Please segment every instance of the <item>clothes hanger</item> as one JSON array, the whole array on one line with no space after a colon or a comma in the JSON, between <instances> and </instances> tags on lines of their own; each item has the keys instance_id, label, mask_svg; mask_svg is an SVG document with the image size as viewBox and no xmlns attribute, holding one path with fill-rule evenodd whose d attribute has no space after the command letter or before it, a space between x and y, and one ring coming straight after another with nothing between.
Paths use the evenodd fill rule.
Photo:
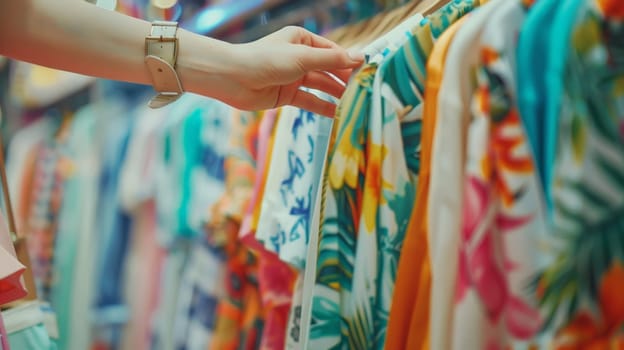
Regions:
<instances>
[{"instance_id":1,"label":"clothes hanger","mask_svg":"<svg viewBox=\"0 0 624 350\"><path fill-rule=\"evenodd\" d=\"M326 37L344 47L353 47L356 43L361 45L361 44L369 42L365 40L365 36L377 37L371 34L381 29L379 25L384 19L388 13L382 13L356 23L340 27L327 34Z\"/></svg>"},{"instance_id":2,"label":"clothes hanger","mask_svg":"<svg viewBox=\"0 0 624 350\"><path fill-rule=\"evenodd\" d=\"M451 0L432 0L434 1L429 1L429 6L423 11L425 16L428 16L432 14L444 6L448 4Z\"/></svg>"},{"instance_id":3,"label":"clothes hanger","mask_svg":"<svg viewBox=\"0 0 624 350\"><path fill-rule=\"evenodd\" d=\"M365 43L370 43L379 38L386 35L388 33L400 23L400 19L403 17L404 9L402 8L398 8L386 13L381 16L381 20L377 26L371 32L362 34L366 35L360 40Z\"/></svg>"},{"instance_id":4,"label":"clothes hanger","mask_svg":"<svg viewBox=\"0 0 624 350\"><path fill-rule=\"evenodd\" d=\"M423 17L429 14L448 3L451 0L417 0L407 3L401 7L394 10L393 13L389 13L389 19L387 23L387 27L382 29L381 32L377 32L371 37L376 38L385 35L391 31L396 27L402 25L407 21L411 21L408 26L414 27L418 26L418 22L412 20L416 14L421 14ZM404 28L401 30L410 30L410 28Z\"/></svg>"},{"instance_id":5,"label":"clothes hanger","mask_svg":"<svg viewBox=\"0 0 624 350\"><path fill-rule=\"evenodd\" d=\"M345 47L351 47L357 45L362 45L363 43L361 39L363 33L368 33L372 28L376 28L376 25L380 22L381 18L378 15L363 21L358 24L355 24L354 27L349 30L346 38L345 39L347 43Z\"/></svg>"},{"instance_id":6,"label":"clothes hanger","mask_svg":"<svg viewBox=\"0 0 624 350\"><path fill-rule=\"evenodd\" d=\"M400 35L410 31L417 26L421 19L421 16L416 16L417 12L405 20L397 25L396 25L388 32L381 36L377 38L371 43L366 46L365 51L370 52L379 52L383 50Z\"/></svg>"},{"instance_id":7,"label":"clothes hanger","mask_svg":"<svg viewBox=\"0 0 624 350\"><path fill-rule=\"evenodd\" d=\"M350 38L349 37L353 35L355 28L362 25L364 21L361 21L356 23L348 25L342 26L334 30L325 36L329 38L341 46L346 47L351 47L347 45Z\"/></svg>"},{"instance_id":8,"label":"clothes hanger","mask_svg":"<svg viewBox=\"0 0 624 350\"><path fill-rule=\"evenodd\" d=\"M405 5L404 11L402 11L403 15L403 17L399 20L402 21L418 13L420 13L420 7L422 6L423 0L414 0Z\"/></svg>"},{"instance_id":9,"label":"clothes hanger","mask_svg":"<svg viewBox=\"0 0 624 350\"><path fill-rule=\"evenodd\" d=\"M348 30L349 26L342 26L340 27L335 29L325 35L324 36L328 39L336 43L340 44L342 43L341 39L345 34L346 36L346 31Z\"/></svg>"},{"instance_id":10,"label":"clothes hanger","mask_svg":"<svg viewBox=\"0 0 624 350\"><path fill-rule=\"evenodd\" d=\"M352 34L348 38L348 42L343 45L349 47L356 46L363 46L368 47L379 38L381 38L397 26L397 25L401 20L411 7L415 6L420 1L418 0L400 7L377 15L372 18L365 21L360 25L348 26L346 31Z\"/></svg>"}]
</instances>

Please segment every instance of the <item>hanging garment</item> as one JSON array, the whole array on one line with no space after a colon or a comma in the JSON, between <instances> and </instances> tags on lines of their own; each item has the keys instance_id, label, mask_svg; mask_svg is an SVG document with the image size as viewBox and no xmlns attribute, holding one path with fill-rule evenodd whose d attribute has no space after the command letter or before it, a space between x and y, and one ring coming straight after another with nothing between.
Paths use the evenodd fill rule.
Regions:
<instances>
[{"instance_id":1,"label":"hanging garment","mask_svg":"<svg viewBox=\"0 0 624 350\"><path fill-rule=\"evenodd\" d=\"M135 123L128 147L126 159L120 171L119 196L122 207L133 216L133 227L131 235L130 251L126 266L126 298L131 316L123 336L123 349L149 349L152 319L158 307L159 287L166 252L158 242L158 224L154 200L157 163L156 151L160 140L159 133L160 127L168 116L168 107L155 110L143 106L133 111Z\"/></svg>"},{"instance_id":2,"label":"hanging garment","mask_svg":"<svg viewBox=\"0 0 624 350\"><path fill-rule=\"evenodd\" d=\"M28 214L26 208L30 198L31 184L29 180L33 173L34 159L33 152L38 145L50 136L58 126L53 118L46 118L44 117L37 120L15 133L11 139L7 154L7 178L10 188L10 195L14 202L14 211L17 228L20 233L25 233L24 229Z\"/></svg>"},{"instance_id":3,"label":"hanging garment","mask_svg":"<svg viewBox=\"0 0 624 350\"><path fill-rule=\"evenodd\" d=\"M21 280L26 268L17 258L13 244L13 242L3 215L0 213L0 306L19 299L25 297L28 293Z\"/></svg>"},{"instance_id":4,"label":"hanging garment","mask_svg":"<svg viewBox=\"0 0 624 350\"><path fill-rule=\"evenodd\" d=\"M155 197L158 217L160 242L169 252L164 262L163 286L178 286L177 288L163 287L156 316L152 341L152 348L172 348L177 339L175 322L195 322L189 319L185 320L162 316L174 314L178 308L187 309L192 300L182 298L191 297L193 292L188 290L197 282L187 280L182 287L183 276L194 279L197 275L190 271L189 255L192 247L200 238L206 215L206 209L215 203L224 191L225 170L224 165L228 139L230 135L229 108L222 103L194 95L188 95L172 107L159 136L162 140L158 145L158 154ZM207 334L199 332L193 342ZM188 269L190 276L184 275Z\"/></svg>"},{"instance_id":5,"label":"hanging garment","mask_svg":"<svg viewBox=\"0 0 624 350\"><path fill-rule=\"evenodd\" d=\"M136 210L144 203L154 199L156 189L157 171L162 166L158 164L161 158L157 153L160 148L162 126L166 123L169 116L170 106L154 110L146 106L133 111L135 121L125 160L120 173L119 193L122 206L129 212Z\"/></svg>"},{"instance_id":6,"label":"hanging garment","mask_svg":"<svg viewBox=\"0 0 624 350\"><path fill-rule=\"evenodd\" d=\"M545 191L547 181L545 171L545 142L544 138L546 105L550 103L557 105L560 100L561 94L551 95L546 80L546 72L551 53L560 57L562 52L551 52L550 38L552 34L555 16L564 1L545 0L547 1L536 1L527 15L519 36L516 52L517 58L517 91L518 107L523 124L534 155L535 165L539 175L540 183ZM546 195L546 203L549 209L552 205L550 198ZM534 57L542 58L536 61Z\"/></svg>"},{"instance_id":7,"label":"hanging garment","mask_svg":"<svg viewBox=\"0 0 624 350\"><path fill-rule=\"evenodd\" d=\"M360 70L347 87L337 111L338 118L330 145L328 160L330 167L325 174L324 185L324 207L322 207L323 222L320 234L316 279L314 290L308 349L340 347L342 343L342 333L350 333L347 325L341 321L341 291L346 288L350 289L356 245L355 238L361 208L358 193L362 192L363 185L360 180L359 172L365 158L363 152L364 145L357 143L352 144L346 139L338 138L344 133L346 138L356 134L355 140L364 140L364 132L367 121L365 115L369 109L370 91L364 84L371 83L377 65L369 64ZM332 166L341 168L332 176Z\"/></svg>"},{"instance_id":8,"label":"hanging garment","mask_svg":"<svg viewBox=\"0 0 624 350\"><path fill-rule=\"evenodd\" d=\"M287 147L281 145L288 140L292 123L298 109L294 108L281 108L279 111L279 117L275 122L272 138L268 140L271 154L264 159L266 169L257 168L263 178L261 198L259 193L256 199L257 213L257 217L255 239L259 244L259 248L267 251L279 256L281 250L286 241L285 231L280 232L276 219L272 213L274 206L282 207L282 196L280 193L280 184L281 180L279 176L290 168L299 168L299 173L302 165L300 161L298 165L293 162L289 163ZM265 141L263 136L259 141Z\"/></svg>"},{"instance_id":9,"label":"hanging garment","mask_svg":"<svg viewBox=\"0 0 624 350\"><path fill-rule=\"evenodd\" d=\"M438 95L446 53L453 37L463 22L462 18L452 25L438 38L427 62L427 79L424 94L425 98L423 106L422 127L422 132L417 193L414 210L408 231L410 235L418 235L428 239L427 199L429 187L432 146L436 124ZM429 309L429 299L431 272L429 258L426 250L421 252L414 252L414 258L423 257L419 280L414 281L418 287L418 291L411 291L417 297L412 314L412 319L407 319L406 329L410 330L405 334L407 337L403 339L394 339L395 335L389 330L387 343L389 347L403 346L407 349L429 348L429 325L425 316ZM426 241L419 245L419 249L426 248ZM389 319L395 318L392 308ZM398 332L398 328L391 331ZM435 309L436 312L443 311Z\"/></svg>"},{"instance_id":10,"label":"hanging garment","mask_svg":"<svg viewBox=\"0 0 624 350\"><path fill-rule=\"evenodd\" d=\"M263 328L263 315L258 283L257 260L249 250L238 242L234 241L226 245L225 278L224 284L225 288L225 297L220 300L217 309L215 330L209 346L210 349L255 349L259 347ZM238 227L234 225L229 233L234 236L238 233Z\"/></svg>"},{"instance_id":11,"label":"hanging garment","mask_svg":"<svg viewBox=\"0 0 624 350\"><path fill-rule=\"evenodd\" d=\"M217 305L224 296L224 286L218 282L224 280L223 252L210 245L206 240L199 238L191 248L190 257L183 274L180 284L174 322L173 323L174 349L207 349L212 337L216 324Z\"/></svg>"},{"instance_id":12,"label":"hanging garment","mask_svg":"<svg viewBox=\"0 0 624 350\"><path fill-rule=\"evenodd\" d=\"M31 260L33 273L37 286L38 294L42 300L50 300L50 295L53 284L53 262L58 222L58 212L62 203L62 193L63 173L67 168L61 169L63 164L69 164L61 159L68 159L62 144L47 140L32 151L35 155L34 171L32 175L33 181L29 187L28 222L23 233L28 236L29 253Z\"/></svg>"},{"instance_id":13,"label":"hanging garment","mask_svg":"<svg viewBox=\"0 0 624 350\"><path fill-rule=\"evenodd\" d=\"M319 186L316 197L311 223L310 241L306 259L306 267L304 271L300 272L293 294L290 314L288 324L288 333L286 343L286 348L291 349L307 349L309 344L313 304L314 300L314 289L316 278L319 247L320 231L320 225L322 206L323 188ZM323 158L325 159L320 173L325 175L327 166L327 153ZM330 130L330 136L334 131Z\"/></svg>"},{"instance_id":14,"label":"hanging garment","mask_svg":"<svg viewBox=\"0 0 624 350\"><path fill-rule=\"evenodd\" d=\"M104 112L108 106L93 104L79 109L67 129L67 134L63 141L63 152L58 162L58 191L62 193L62 201L58 204L56 235L54 244L53 273L54 279L50 295L50 303L57 315L59 332L59 349L78 350L88 348L91 344L93 323L84 320L92 320L93 302L95 293L97 245L95 227L97 212L96 205L101 161L99 155L101 142L98 124L106 121Z\"/></svg>"},{"instance_id":15,"label":"hanging garment","mask_svg":"<svg viewBox=\"0 0 624 350\"><path fill-rule=\"evenodd\" d=\"M115 349L120 347L123 328L129 320L130 316L124 294L125 288L124 275L129 249L132 220L130 216L121 206L118 189L121 169L125 159L128 143L131 133L132 116L128 115L119 103L113 100L108 102L105 116L106 122L99 125L99 136L102 141L101 154L99 158L102 162L98 182L96 228L95 243L98 247L97 252L94 304L95 322L93 334L92 346L103 349Z\"/></svg>"},{"instance_id":16,"label":"hanging garment","mask_svg":"<svg viewBox=\"0 0 624 350\"><path fill-rule=\"evenodd\" d=\"M463 208L455 300L453 338L454 348L475 347L502 347L511 346L526 347L537 346L536 340L542 320L529 287L530 281L538 270L546 263L540 256L537 249L545 242L546 234L543 199L538 183L538 175L534 170L532 153L517 109L515 85L515 55L516 39L522 26L527 8L519 1L492 1L496 8L488 17L477 44L479 56L475 71L476 88L473 93L471 120L468 133ZM470 327L465 326L470 320Z\"/></svg>"},{"instance_id":17,"label":"hanging garment","mask_svg":"<svg viewBox=\"0 0 624 350\"><path fill-rule=\"evenodd\" d=\"M276 137L279 146L273 149L264 192L261 205L261 213L257 229L258 240L265 242L265 248L276 254L284 261L299 269L304 269L310 233L310 221L321 174L322 163L328 140L332 120L294 107L282 107L277 127Z\"/></svg>"},{"instance_id":18,"label":"hanging garment","mask_svg":"<svg viewBox=\"0 0 624 350\"><path fill-rule=\"evenodd\" d=\"M266 184L274 149L275 131L277 123L279 119L280 110L274 109L265 112L260 122L258 133L258 155L255 179L253 193L250 199L246 213L241 226L241 230L239 236L241 241L246 245L253 249L258 251L266 249L258 234L258 226L260 219L262 205L262 201L265 191Z\"/></svg>"},{"instance_id":19,"label":"hanging garment","mask_svg":"<svg viewBox=\"0 0 624 350\"><path fill-rule=\"evenodd\" d=\"M207 225L209 242L223 250L225 255L225 279L222 283L225 287L225 297L218 302L215 331L209 345L211 349L255 349L260 345L264 317L259 290L257 257L238 240L240 225L252 194L257 156L257 140L260 114L235 111L231 117L232 126L229 144L229 154L225 161L226 175L226 192L211 209L211 220Z\"/></svg>"},{"instance_id":20,"label":"hanging garment","mask_svg":"<svg viewBox=\"0 0 624 350\"><path fill-rule=\"evenodd\" d=\"M391 211L398 213L394 219L398 228L391 228L396 232L393 243L394 248L380 247L389 263L378 277L379 283L387 286L379 304L389 315L385 347L403 349L408 338L410 321L414 312L419 312L424 323L428 322L427 308L414 308L428 299L425 292L428 288L426 281L421 282L421 278L426 277L420 270L426 267L428 256L426 249L427 243L426 238L415 234L415 214L411 205L415 201L420 167L421 138L423 98L426 80L426 63L436 41L448 27L474 8L479 3L475 1L452 1L424 20L407 43L400 48L393 57L380 68L383 86L388 86L382 96L383 109L384 116L394 113L400 124L401 144L394 147L403 147L403 181L410 180L401 190L405 193L408 189L412 192L409 197L403 193L402 204L398 197L395 206L400 207ZM413 339L424 342L416 347L423 347L427 340L425 327L418 327ZM381 224L386 226L393 222L387 220ZM393 136L389 135L384 138L390 140Z\"/></svg>"},{"instance_id":21,"label":"hanging garment","mask_svg":"<svg viewBox=\"0 0 624 350\"><path fill-rule=\"evenodd\" d=\"M169 246L166 251L162 264L158 289L157 305L151 320L151 326L150 349L173 349L175 340L174 337L174 316L178 305L180 289L183 275L188 266L190 257L191 242L182 241L180 240Z\"/></svg>"},{"instance_id":22,"label":"hanging garment","mask_svg":"<svg viewBox=\"0 0 624 350\"><path fill-rule=\"evenodd\" d=\"M447 51L437 101L430 101L437 105L437 116L431 148L430 181L425 215L426 229L431 266L430 297L428 311L430 344L431 348L450 349L452 345L452 338L449 333L453 323L453 309L457 271L461 224L462 197L464 181L464 167L467 129L470 119L470 102L474 87L471 80L471 69L478 63L479 51L470 49L479 43L479 36L487 20L496 10L499 1L491 1L474 11L454 37ZM412 327L416 327L418 323L412 323ZM424 317L421 313L420 323Z\"/></svg>"},{"instance_id":23,"label":"hanging garment","mask_svg":"<svg viewBox=\"0 0 624 350\"><path fill-rule=\"evenodd\" d=\"M278 111L281 117L277 118L278 110L264 112L258 128L258 154L254 188L240 232L240 240L254 252L258 260L258 282L263 311L266 316L262 332L260 349L284 349L285 344L287 323L290 309L296 275L295 271L274 252L269 249L259 233L264 232L261 226L262 218L271 218L271 213L265 214L262 210L262 204L268 189L266 188L268 175L271 168L270 163L278 149L273 149L274 140L278 137L272 132L277 119L282 120L282 110ZM288 139L280 139L280 150L282 142L288 141ZM271 207L269 211L274 212L277 208Z\"/></svg>"},{"instance_id":24,"label":"hanging garment","mask_svg":"<svg viewBox=\"0 0 624 350\"><path fill-rule=\"evenodd\" d=\"M157 220L155 206L153 201L148 201L133 209L133 229L131 235L130 251L126 264L126 289L125 293L129 311L132 316L124 329L122 344L122 349L149 349L150 337L150 328L152 324L152 320L158 305L159 283L162 273L162 267L165 256L165 251L157 242Z\"/></svg>"},{"instance_id":25,"label":"hanging garment","mask_svg":"<svg viewBox=\"0 0 624 350\"><path fill-rule=\"evenodd\" d=\"M378 65L391 50L373 56L351 81L337 109L338 118L331 137L326 169L323 181L323 195L321 207L322 225L319 236L318 251L318 260L315 268L316 282L312 288L311 301L304 297L303 305L312 304L311 317L303 316L305 332L309 329L309 335L303 334L304 339L309 337L308 348L328 348L334 346L360 347L369 344L383 345L383 339L377 343L373 340L375 328L370 320L373 314L362 309L368 307L376 301L365 296L352 297L352 282L356 266L360 266L355 259L360 239L371 239L372 235L367 236L359 235L357 231L363 217L374 215L372 205L366 213L360 203L365 187L362 173L366 168L367 155L365 149L372 92L372 84ZM372 257L368 251L360 254L360 259L368 255L368 260L362 265L369 267L371 263L376 264L376 251ZM358 285L364 287L363 294L372 293L377 284L363 282ZM391 38L395 47L406 40L405 32L398 32L396 38ZM375 277L374 274L369 274L359 269L362 277ZM374 166L379 167L381 159L376 159ZM378 329L385 329L383 323ZM351 303L360 304L346 306Z\"/></svg>"},{"instance_id":26,"label":"hanging garment","mask_svg":"<svg viewBox=\"0 0 624 350\"><path fill-rule=\"evenodd\" d=\"M5 328L2 314L0 312L0 350L10 350L8 338L8 336Z\"/></svg>"},{"instance_id":27,"label":"hanging garment","mask_svg":"<svg viewBox=\"0 0 624 350\"><path fill-rule=\"evenodd\" d=\"M552 190L554 173L555 155L557 147L559 122L560 114L567 108L562 97L565 89L564 82L565 67L567 60L567 53L571 45L570 40L562 40L562 38L570 38L573 34L573 30L578 11L584 0L572 0L562 3L554 19L547 19L554 22L549 38L547 60L547 67L545 72L546 86L546 94L545 115L539 116L541 121L540 128L543 145L543 162L542 167L544 192L549 209L548 218L552 219L552 213L554 201Z\"/></svg>"},{"instance_id":28,"label":"hanging garment","mask_svg":"<svg viewBox=\"0 0 624 350\"><path fill-rule=\"evenodd\" d=\"M160 144L157 179L155 195L161 230L161 243L166 247L173 244L178 240L192 239L200 235L206 218L206 209L217 201L223 192L224 170L224 155L228 146L230 108L220 102L195 95L189 94L179 100L171 109L162 128L162 140Z\"/></svg>"},{"instance_id":29,"label":"hanging garment","mask_svg":"<svg viewBox=\"0 0 624 350\"><path fill-rule=\"evenodd\" d=\"M297 275L297 271L293 268L279 259L278 257L261 252L258 256L258 281L260 294L264 316L264 326L262 331L261 342L259 348L266 350L284 350L287 333L288 321Z\"/></svg>"},{"instance_id":30,"label":"hanging garment","mask_svg":"<svg viewBox=\"0 0 624 350\"><path fill-rule=\"evenodd\" d=\"M291 305L288 316L287 324L285 331L284 349L289 350L295 350L302 349L302 338L301 334L303 298L304 286L304 274L300 273L297 277L291 299Z\"/></svg>"},{"instance_id":31,"label":"hanging garment","mask_svg":"<svg viewBox=\"0 0 624 350\"><path fill-rule=\"evenodd\" d=\"M206 209L215 203L224 192L225 170L224 165L228 150L227 146L230 130L230 108L219 102L195 96L194 98L184 100L188 107L188 118L200 118L199 122L185 121L190 123L186 129L187 139L185 143L188 168L183 173L184 196L178 210L179 224L186 222L184 226L194 235L199 234L192 242L189 261L184 270L177 300L176 315L173 325L174 331L174 344L175 348L206 349L211 340L216 323L216 309L219 301L225 294L223 287L218 281L224 280L224 252L217 246L210 244L198 228L202 227L204 221L210 221L211 217L206 217Z\"/></svg>"},{"instance_id":32,"label":"hanging garment","mask_svg":"<svg viewBox=\"0 0 624 350\"><path fill-rule=\"evenodd\" d=\"M535 277L533 286L545 316L545 328L555 330L554 348L604 349L621 347L624 342L622 334L624 315L620 292L624 277L623 260L620 252L622 233L622 209L624 205L624 154L622 110L622 71L621 39L624 34L622 2L584 0L565 3L556 18L550 42L554 45L555 31L559 33L556 39L567 44L557 44L564 56L559 66L550 62L551 78L559 77L563 93L559 111L549 123L556 122L555 128L547 128L555 135L547 135L557 141L550 185L553 203L551 245L556 261Z\"/></svg>"},{"instance_id":33,"label":"hanging garment","mask_svg":"<svg viewBox=\"0 0 624 350\"><path fill-rule=\"evenodd\" d=\"M229 220L238 223L242 222L247 207L252 196L255 177L255 171L257 155L258 128L262 113L255 113L236 111L230 111L230 118L232 125L228 137L227 156L225 160L225 183L225 191L216 203L210 207L209 214L210 220L206 226L211 227L225 227ZM221 231L217 229L210 233L209 240L218 245L229 241L229 230Z\"/></svg>"}]
</instances>

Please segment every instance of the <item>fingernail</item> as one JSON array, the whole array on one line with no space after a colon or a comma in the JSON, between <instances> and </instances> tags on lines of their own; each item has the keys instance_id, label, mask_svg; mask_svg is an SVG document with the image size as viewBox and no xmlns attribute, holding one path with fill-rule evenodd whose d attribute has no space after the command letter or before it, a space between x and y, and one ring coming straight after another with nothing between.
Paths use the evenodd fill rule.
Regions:
<instances>
[{"instance_id":1,"label":"fingernail","mask_svg":"<svg viewBox=\"0 0 624 350\"><path fill-rule=\"evenodd\" d=\"M348 51L348 54L351 59L358 62L364 61L365 58L364 54L358 51Z\"/></svg>"}]
</instances>

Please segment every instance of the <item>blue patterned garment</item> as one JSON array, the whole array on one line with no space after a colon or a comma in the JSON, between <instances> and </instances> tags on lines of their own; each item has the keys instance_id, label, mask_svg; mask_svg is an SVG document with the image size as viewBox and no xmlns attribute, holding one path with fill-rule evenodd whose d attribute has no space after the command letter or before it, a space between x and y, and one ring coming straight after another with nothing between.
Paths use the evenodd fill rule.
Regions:
<instances>
[{"instance_id":1,"label":"blue patterned garment","mask_svg":"<svg viewBox=\"0 0 624 350\"><path fill-rule=\"evenodd\" d=\"M96 270L95 313L96 324L94 328L94 336L96 344L106 344L107 348L118 348L120 343L122 330L129 317L124 295L124 273L132 223L131 217L122 209L118 189L121 168L123 164L131 131L131 125L134 120L133 116L123 112L105 116L108 121L98 130L104 142L101 151L102 166L99 181L96 225L98 229L96 237L98 249Z\"/></svg>"},{"instance_id":2,"label":"blue patterned garment","mask_svg":"<svg viewBox=\"0 0 624 350\"><path fill-rule=\"evenodd\" d=\"M281 112L275 135L276 142L273 150L261 206L261 212L256 233L257 240L261 241L268 250L278 254L281 259L299 269L304 268L311 227L310 222L319 184L332 121L328 119L294 107L284 107Z\"/></svg>"}]
</instances>

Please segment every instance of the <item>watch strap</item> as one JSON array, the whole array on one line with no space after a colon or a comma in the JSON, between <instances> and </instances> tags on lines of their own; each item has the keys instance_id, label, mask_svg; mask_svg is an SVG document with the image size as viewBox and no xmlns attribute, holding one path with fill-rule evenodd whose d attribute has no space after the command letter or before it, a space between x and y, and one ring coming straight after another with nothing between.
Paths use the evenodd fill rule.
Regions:
<instances>
[{"instance_id":1,"label":"watch strap","mask_svg":"<svg viewBox=\"0 0 624 350\"><path fill-rule=\"evenodd\" d=\"M170 64L161 58L153 55L149 55L144 58L148 69L151 72L153 87L159 93L149 101L148 105L152 108L160 108L178 99L183 93L182 86L176 71Z\"/></svg>"},{"instance_id":2,"label":"watch strap","mask_svg":"<svg viewBox=\"0 0 624 350\"><path fill-rule=\"evenodd\" d=\"M177 58L178 45L177 32L177 23L165 21L154 21L151 26L150 33L146 38L145 43L145 62L152 79L152 84L158 95L151 99L148 105L152 108L160 108L178 99L184 93L181 82L175 69Z\"/></svg>"}]
</instances>

